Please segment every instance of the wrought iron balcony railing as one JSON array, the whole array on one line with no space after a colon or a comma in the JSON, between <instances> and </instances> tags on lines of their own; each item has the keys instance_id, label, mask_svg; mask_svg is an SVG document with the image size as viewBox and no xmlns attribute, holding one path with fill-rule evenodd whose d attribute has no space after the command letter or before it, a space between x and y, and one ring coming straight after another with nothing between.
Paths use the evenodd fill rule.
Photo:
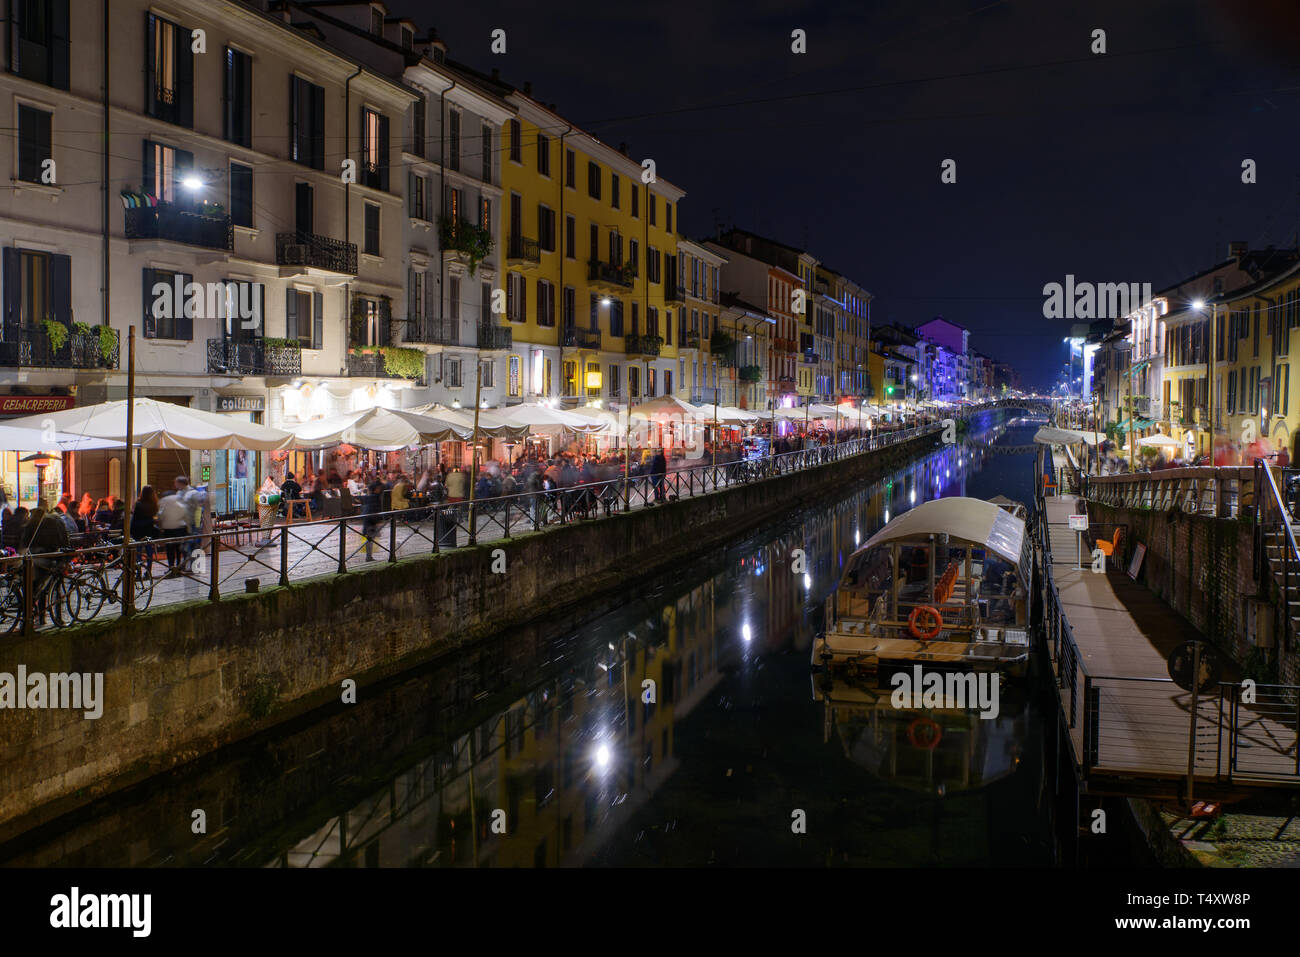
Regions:
<instances>
[{"instance_id":1,"label":"wrought iron balcony railing","mask_svg":"<svg viewBox=\"0 0 1300 957\"><path fill-rule=\"evenodd\" d=\"M572 348L585 349L601 349L601 331L597 329L566 328L563 332L563 346Z\"/></svg>"},{"instance_id":2,"label":"wrought iron balcony railing","mask_svg":"<svg viewBox=\"0 0 1300 957\"><path fill-rule=\"evenodd\" d=\"M687 332L681 338L681 347L687 349L701 349L701 336L699 332Z\"/></svg>"},{"instance_id":3,"label":"wrought iron balcony railing","mask_svg":"<svg viewBox=\"0 0 1300 957\"><path fill-rule=\"evenodd\" d=\"M651 335L640 335L630 334L625 337L625 352L629 355L659 356L663 343L662 337Z\"/></svg>"},{"instance_id":4,"label":"wrought iron balcony railing","mask_svg":"<svg viewBox=\"0 0 1300 957\"><path fill-rule=\"evenodd\" d=\"M685 289L681 286L666 285L664 291L664 299L668 302L683 302L685 299Z\"/></svg>"},{"instance_id":5,"label":"wrought iron balcony railing","mask_svg":"<svg viewBox=\"0 0 1300 957\"><path fill-rule=\"evenodd\" d=\"M616 265L593 259L589 264L588 281L625 288L632 288L635 274L630 265Z\"/></svg>"},{"instance_id":6,"label":"wrought iron balcony railing","mask_svg":"<svg viewBox=\"0 0 1300 957\"><path fill-rule=\"evenodd\" d=\"M513 264L540 264L540 244L538 240L512 234L509 239L507 247L507 262Z\"/></svg>"},{"instance_id":7,"label":"wrought iron balcony railing","mask_svg":"<svg viewBox=\"0 0 1300 957\"><path fill-rule=\"evenodd\" d=\"M334 238L305 232L287 232L276 234L276 263L283 266L303 266L317 268L341 274L357 275L357 246Z\"/></svg>"},{"instance_id":8,"label":"wrought iron balcony railing","mask_svg":"<svg viewBox=\"0 0 1300 957\"><path fill-rule=\"evenodd\" d=\"M513 339L512 329L491 325L479 325L478 330L478 345L479 349L491 350L508 349L512 347Z\"/></svg>"},{"instance_id":9,"label":"wrought iron balcony railing","mask_svg":"<svg viewBox=\"0 0 1300 957\"><path fill-rule=\"evenodd\" d=\"M429 319L408 323L405 327L402 335L404 343L436 345L460 345L460 321L453 319Z\"/></svg>"},{"instance_id":10,"label":"wrought iron balcony railing","mask_svg":"<svg viewBox=\"0 0 1300 957\"><path fill-rule=\"evenodd\" d=\"M139 207L125 210L125 230L127 239L154 239L172 241L212 249L233 249L233 228L229 216L219 216L190 211L171 204L164 204L154 207Z\"/></svg>"},{"instance_id":11,"label":"wrought iron balcony railing","mask_svg":"<svg viewBox=\"0 0 1300 957\"><path fill-rule=\"evenodd\" d=\"M102 349L98 332L83 335L71 331L58 349L53 348L47 331L41 326L26 326L6 323L3 328L3 338L0 342L0 366L26 368L117 369L119 364L119 349L116 340L108 351Z\"/></svg>"},{"instance_id":12,"label":"wrought iron balcony railing","mask_svg":"<svg viewBox=\"0 0 1300 957\"><path fill-rule=\"evenodd\" d=\"M208 374L279 376L287 377L300 375L301 371L301 348L295 344L280 343L270 344L261 339L241 340L226 338L207 339Z\"/></svg>"}]
</instances>

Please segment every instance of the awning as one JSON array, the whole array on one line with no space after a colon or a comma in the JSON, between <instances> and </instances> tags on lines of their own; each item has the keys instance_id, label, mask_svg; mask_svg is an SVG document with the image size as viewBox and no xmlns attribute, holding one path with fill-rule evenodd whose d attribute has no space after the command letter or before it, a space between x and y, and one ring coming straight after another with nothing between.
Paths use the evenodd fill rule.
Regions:
<instances>
[{"instance_id":1,"label":"awning","mask_svg":"<svg viewBox=\"0 0 1300 957\"><path fill-rule=\"evenodd\" d=\"M450 440L463 441L470 437L472 431L458 427L447 421L404 410L376 408L305 422L290 429L296 438L295 445L301 449L327 448L344 443L378 451L392 451L408 447Z\"/></svg>"},{"instance_id":2,"label":"awning","mask_svg":"<svg viewBox=\"0 0 1300 957\"><path fill-rule=\"evenodd\" d=\"M1036 443L1051 445L1067 445L1082 442L1092 445L1097 445L1097 433L1048 426L1044 426L1037 431L1034 437Z\"/></svg>"},{"instance_id":3,"label":"awning","mask_svg":"<svg viewBox=\"0 0 1300 957\"><path fill-rule=\"evenodd\" d=\"M511 441L519 441L525 438L529 430L528 426L511 423L503 417L500 410L492 409L479 409L478 418L478 436ZM475 410L471 408L452 409L435 403L414 408L410 411L447 421L465 430L472 436L475 425Z\"/></svg>"},{"instance_id":4,"label":"awning","mask_svg":"<svg viewBox=\"0 0 1300 957\"><path fill-rule=\"evenodd\" d=\"M607 423L566 410L553 408L536 403L524 403L499 410L501 417L510 423L527 427L532 431L542 431L555 432L561 429L583 433L605 431L608 427Z\"/></svg>"},{"instance_id":5,"label":"awning","mask_svg":"<svg viewBox=\"0 0 1300 957\"><path fill-rule=\"evenodd\" d=\"M134 400L133 409L132 438L136 447L148 449L197 450L204 449L266 451L286 449L294 445L294 436L289 432L239 420L235 417L141 397ZM5 422L7 426L36 430L50 428L69 435L98 438L126 446L127 399L107 402L25 417Z\"/></svg>"},{"instance_id":6,"label":"awning","mask_svg":"<svg viewBox=\"0 0 1300 957\"><path fill-rule=\"evenodd\" d=\"M925 502L896 518L870 538L859 552L899 539L920 540L931 534L985 546L1018 568L1023 582L1029 582L1029 571L1026 564L1025 523L995 504L979 499L963 497L948 497Z\"/></svg>"}]
</instances>

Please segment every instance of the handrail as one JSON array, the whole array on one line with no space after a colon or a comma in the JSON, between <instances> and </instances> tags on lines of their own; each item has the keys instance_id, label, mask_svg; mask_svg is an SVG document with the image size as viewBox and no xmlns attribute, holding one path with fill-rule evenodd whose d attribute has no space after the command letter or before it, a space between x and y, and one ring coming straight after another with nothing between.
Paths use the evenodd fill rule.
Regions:
<instances>
[{"instance_id":1,"label":"handrail","mask_svg":"<svg viewBox=\"0 0 1300 957\"><path fill-rule=\"evenodd\" d=\"M1271 576L1281 589L1282 600L1279 604L1282 610L1285 634L1289 643L1296 638L1296 627L1289 610L1289 599L1294 587L1293 580L1300 569L1300 549L1297 545L1291 520L1270 468L1261 459L1255 462L1255 473L1257 533L1259 537L1258 554L1260 569L1267 567ZM1281 559L1282 569L1280 580L1270 556L1268 534L1279 526L1285 536ZM1276 510L1276 520L1269 514Z\"/></svg>"},{"instance_id":2,"label":"handrail","mask_svg":"<svg viewBox=\"0 0 1300 957\"><path fill-rule=\"evenodd\" d=\"M465 547L578 520L607 518L624 508L642 508L825 465L938 433L943 427L938 423L905 429L876 430L864 436L765 457L701 463L656 474L646 472L546 490L526 491L463 502L428 503L374 514L321 518L259 526L252 523L191 532L177 538L133 540L127 547L130 568L137 569L135 603L144 608L160 595L158 603L195 600L204 590L212 602L246 579L261 577L280 585L333 572L344 573L363 550L369 560L376 549L385 561ZM77 573L78 597L57 600L50 624L56 628L99 618L104 605L116 604L124 616L134 613L121 602L127 584L120 541L61 551L0 557L0 635L20 629L27 635L46 625L48 583L53 570ZM173 551L168 574L154 576L155 563L170 544ZM148 593L142 603L139 589Z\"/></svg>"}]
</instances>

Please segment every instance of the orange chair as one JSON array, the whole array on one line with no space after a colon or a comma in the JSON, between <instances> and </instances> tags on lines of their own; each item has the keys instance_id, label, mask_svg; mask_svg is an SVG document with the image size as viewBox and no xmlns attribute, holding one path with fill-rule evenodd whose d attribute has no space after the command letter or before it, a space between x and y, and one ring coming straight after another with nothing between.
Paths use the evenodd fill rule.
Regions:
<instances>
[{"instance_id":1,"label":"orange chair","mask_svg":"<svg viewBox=\"0 0 1300 957\"><path fill-rule=\"evenodd\" d=\"M955 587L955 583L958 573L958 567L956 562L951 562L935 585L934 602L935 606L943 606L951 597Z\"/></svg>"},{"instance_id":2,"label":"orange chair","mask_svg":"<svg viewBox=\"0 0 1300 957\"><path fill-rule=\"evenodd\" d=\"M1057 486L1053 475L1044 473L1043 477L1044 495L1050 494L1055 495L1057 491Z\"/></svg>"},{"instance_id":3,"label":"orange chair","mask_svg":"<svg viewBox=\"0 0 1300 957\"><path fill-rule=\"evenodd\" d=\"M1114 534L1111 540L1099 539L1095 540L1095 548L1101 551L1106 557L1110 557L1117 552L1122 542L1123 534L1123 527L1116 527Z\"/></svg>"}]
</instances>

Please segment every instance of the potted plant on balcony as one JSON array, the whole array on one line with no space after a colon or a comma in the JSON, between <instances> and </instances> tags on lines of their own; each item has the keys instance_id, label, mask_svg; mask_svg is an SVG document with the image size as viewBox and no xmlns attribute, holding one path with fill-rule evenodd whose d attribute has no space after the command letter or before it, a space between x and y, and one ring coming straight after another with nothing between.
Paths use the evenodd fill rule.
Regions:
<instances>
[{"instance_id":1,"label":"potted plant on balcony","mask_svg":"<svg viewBox=\"0 0 1300 957\"><path fill-rule=\"evenodd\" d=\"M66 343L69 335L68 327L51 316L47 316L41 323L50 344L52 353L58 353Z\"/></svg>"},{"instance_id":2,"label":"potted plant on balcony","mask_svg":"<svg viewBox=\"0 0 1300 957\"><path fill-rule=\"evenodd\" d=\"M470 276L474 276L478 265L491 254L494 245L489 228L476 225L464 219L453 220L447 217L440 217L439 226L442 245L445 250L453 250L467 257Z\"/></svg>"},{"instance_id":3,"label":"potted plant on balcony","mask_svg":"<svg viewBox=\"0 0 1300 957\"><path fill-rule=\"evenodd\" d=\"M715 329L709 340L709 349L711 354L723 367L734 366L735 362L735 342L731 335L723 330Z\"/></svg>"},{"instance_id":4,"label":"potted plant on balcony","mask_svg":"<svg viewBox=\"0 0 1300 957\"><path fill-rule=\"evenodd\" d=\"M761 380L762 371L760 366L756 365L749 365L740 368L739 373L739 377L742 381L755 382Z\"/></svg>"},{"instance_id":5,"label":"potted plant on balcony","mask_svg":"<svg viewBox=\"0 0 1300 957\"><path fill-rule=\"evenodd\" d=\"M383 347L379 351L383 357L385 372L391 376L414 380L419 379L424 375L425 367L425 355L423 351L415 348L395 347Z\"/></svg>"}]
</instances>

